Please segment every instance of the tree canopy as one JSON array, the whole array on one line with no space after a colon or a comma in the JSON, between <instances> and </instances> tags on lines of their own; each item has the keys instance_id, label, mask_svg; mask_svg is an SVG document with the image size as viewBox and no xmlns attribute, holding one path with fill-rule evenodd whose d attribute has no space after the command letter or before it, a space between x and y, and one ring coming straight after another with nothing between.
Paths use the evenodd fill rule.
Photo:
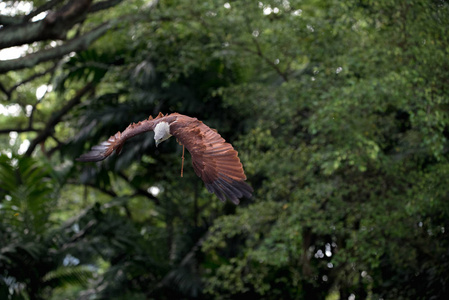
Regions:
<instances>
[{"instance_id":1,"label":"tree canopy","mask_svg":"<svg viewBox=\"0 0 449 300\"><path fill-rule=\"evenodd\" d=\"M449 294L449 194L447 189L449 170L449 34L449 2L440 0L381 1L269 0L265 1L183 0L38 0L0 2L0 299L280 299L445 299ZM120 154L99 163L78 163L75 158L116 132L158 113L177 112L195 117L215 129L236 148L254 192L253 199L242 199L240 206L221 202L214 194L209 194L186 158L184 177L180 177L182 147L173 139L155 147L151 133L140 135L128 141Z\"/></svg>"}]
</instances>

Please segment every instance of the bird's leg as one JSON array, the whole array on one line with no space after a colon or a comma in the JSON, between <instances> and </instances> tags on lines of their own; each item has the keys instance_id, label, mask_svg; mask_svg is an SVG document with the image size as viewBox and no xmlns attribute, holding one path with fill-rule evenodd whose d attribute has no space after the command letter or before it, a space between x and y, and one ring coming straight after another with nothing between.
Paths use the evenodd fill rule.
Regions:
<instances>
[{"instance_id":1,"label":"bird's leg","mask_svg":"<svg viewBox=\"0 0 449 300\"><path fill-rule=\"evenodd\" d=\"M183 144L182 160L181 173L181 177L183 177L183 170L184 158L184 154L185 148Z\"/></svg>"}]
</instances>

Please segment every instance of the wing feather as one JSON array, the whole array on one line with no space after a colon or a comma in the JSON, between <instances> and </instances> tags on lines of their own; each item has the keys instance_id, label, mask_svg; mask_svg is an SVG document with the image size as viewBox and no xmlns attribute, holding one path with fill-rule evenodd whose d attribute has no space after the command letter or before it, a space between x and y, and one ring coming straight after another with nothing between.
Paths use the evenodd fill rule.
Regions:
<instances>
[{"instance_id":1,"label":"wing feather","mask_svg":"<svg viewBox=\"0 0 449 300\"><path fill-rule=\"evenodd\" d=\"M131 124L122 132L118 132L107 140L103 142L98 145L91 148L91 151L82 155L75 160L85 162L94 162L103 160L109 156L115 151L119 154L126 140L144 132L151 131L153 130L157 123L170 119L170 116L164 116L160 113L157 117L153 119L152 115L146 120Z\"/></svg>"},{"instance_id":2,"label":"wing feather","mask_svg":"<svg viewBox=\"0 0 449 300\"><path fill-rule=\"evenodd\" d=\"M215 131L197 119L181 115L178 115L176 122L172 123L170 127L171 134L177 138L179 142L183 144L191 154L193 167L196 173L205 183L207 190L212 193L216 194L219 199L223 201L227 198L237 205L240 198L244 197L251 198L253 190L245 181L246 179L242 165L238 156L238 152Z\"/></svg>"},{"instance_id":3,"label":"wing feather","mask_svg":"<svg viewBox=\"0 0 449 300\"><path fill-rule=\"evenodd\" d=\"M164 121L170 123L170 131L172 135L176 137L178 141L184 145L191 154L193 167L195 172L204 182L208 191L215 194L222 202L229 198L234 204L239 204L239 199L243 197L251 198L253 190L245 181L246 177L242 165L238 156L238 152L228 143L214 130L195 118L191 118L177 113L165 116L160 113L154 120L151 116L148 120L142 121L136 124L131 124L122 132L118 132L107 140L93 147L90 152L80 156L77 160L84 162L93 162L103 160L114 152L119 153L127 139L147 131L153 130L159 122Z\"/></svg>"}]
</instances>

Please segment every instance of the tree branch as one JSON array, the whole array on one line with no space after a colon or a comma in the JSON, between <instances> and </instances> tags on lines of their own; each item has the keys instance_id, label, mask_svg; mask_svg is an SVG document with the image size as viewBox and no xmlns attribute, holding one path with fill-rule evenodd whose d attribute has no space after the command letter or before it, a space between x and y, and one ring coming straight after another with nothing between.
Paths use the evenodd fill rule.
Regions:
<instances>
[{"instance_id":1,"label":"tree branch","mask_svg":"<svg viewBox=\"0 0 449 300\"><path fill-rule=\"evenodd\" d=\"M11 96L14 90L15 90L20 86L24 84L28 83L36 79L37 78L44 76L56 70L57 66L57 64L54 64L53 66L41 72L33 74L33 75L14 85L8 90L6 88L2 88L1 83L0 84L0 90L5 93L9 101L10 99L11 101Z\"/></svg>"},{"instance_id":2,"label":"tree branch","mask_svg":"<svg viewBox=\"0 0 449 300\"><path fill-rule=\"evenodd\" d=\"M35 22L29 22L18 25L10 26L0 29L0 49L15 46L32 43L33 42L54 39L65 39L68 30L85 18L92 1L93 0L73 0L56 12L51 12L42 20Z\"/></svg>"},{"instance_id":3,"label":"tree branch","mask_svg":"<svg viewBox=\"0 0 449 300\"><path fill-rule=\"evenodd\" d=\"M54 136L54 135L50 136L56 141L57 145L46 152L47 157L49 157L53 156L53 154L67 144L65 143L64 143Z\"/></svg>"},{"instance_id":4,"label":"tree branch","mask_svg":"<svg viewBox=\"0 0 449 300\"><path fill-rule=\"evenodd\" d=\"M18 17L16 16L0 15L0 24L4 26L15 25L21 24L23 21L23 16Z\"/></svg>"},{"instance_id":5,"label":"tree branch","mask_svg":"<svg viewBox=\"0 0 449 300\"><path fill-rule=\"evenodd\" d=\"M0 134L9 134L11 132L16 132L20 133L27 132L36 132L39 130L32 128L23 128L25 129L19 128L9 128L5 129L0 129Z\"/></svg>"},{"instance_id":6,"label":"tree branch","mask_svg":"<svg viewBox=\"0 0 449 300\"><path fill-rule=\"evenodd\" d=\"M256 51L250 51L256 54L261 58L278 73L285 82L288 82L288 79L285 73L281 71L279 67L272 61L264 55L261 47L256 37L253 36L252 33L251 23L248 17L246 15L245 19L248 32L251 36L251 39L253 43L256 47ZM247 51L249 50L251 49L247 49Z\"/></svg>"},{"instance_id":7,"label":"tree branch","mask_svg":"<svg viewBox=\"0 0 449 300\"><path fill-rule=\"evenodd\" d=\"M254 54L258 56L262 59L275 70L282 79L286 82L288 82L288 78L284 72L282 72L278 66L268 58L265 56L261 50L259 43L253 39L253 40L256 46L256 50L254 50L241 43L235 42L231 42L231 46L235 45L246 52Z\"/></svg>"},{"instance_id":8,"label":"tree branch","mask_svg":"<svg viewBox=\"0 0 449 300\"><path fill-rule=\"evenodd\" d=\"M81 36L75 38L60 46L44 50L16 59L0 61L0 74L5 73L12 70L16 70L33 67L40 63L61 57L72 52L80 51L85 49L93 42L100 37L113 26L111 22L106 22L89 32Z\"/></svg>"},{"instance_id":9,"label":"tree branch","mask_svg":"<svg viewBox=\"0 0 449 300\"><path fill-rule=\"evenodd\" d=\"M124 1L122 0L108 0L110 1L105 1L93 3L89 9L89 12L95 12L110 8L115 6Z\"/></svg>"},{"instance_id":10,"label":"tree branch","mask_svg":"<svg viewBox=\"0 0 449 300\"><path fill-rule=\"evenodd\" d=\"M264 55L258 42L255 37L252 37L252 39L257 49L257 55L261 58L277 72L282 78L285 82L288 82L288 79L286 75L280 69L276 64Z\"/></svg>"},{"instance_id":11,"label":"tree branch","mask_svg":"<svg viewBox=\"0 0 449 300\"><path fill-rule=\"evenodd\" d=\"M2 91L7 97L7 99L10 99L10 95L11 97L9 90L5 88L5 87L0 81L0 91Z\"/></svg>"},{"instance_id":12,"label":"tree branch","mask_svg":"<svg viewBox=\"0 0 449 300\"><path fill-rule=\"evenodd\" d=\"M286 82L288 82L288 78L286 74L272 61L263 54L261 47L259 43L255 37L251 36L253 44L257 47L255 51L244 44L233 41L230 42L231 45L236 45L242 49L250 53L254 54L258 56L262 59L277 72L282 79ZM192 15L196 15L200 23L207 31L211 32L208 25L201 16L197 14L193 11L191 11ZM246 17L246 24L248 31L248 33L252 35L252 31L250 25L249 19ZM224 40L219 36L216 33L215 36L219 41L219 42L223 44Z\"/></svg>"},{"instance_id":13,"label":"tree branch","mask_svg":"<svg viewBox=\"0 0 449 300\"><path fill-rule=\"evenodd\" d=\"M60 110L53 115L50 119L46 126L39 134L31 143L28 149L25 154L30 157L31 155L38 144L45 141L52 133L56 125L61 121L63 116L69 112L72 108L81 102L81 98L90 91L94 88L94 84L89 83L78 91L74 97Z\"/></svg>"},{"instance_id":14,"label":"tree branch","mask_svg":"<svg viewBox=\"0 0 449 300\"><path fill-rule=\"evenodd\" d=\"M45 3L31 12L26 16L23 19L23 21L27 21L31 19L35 16L52 8L59 3L65 1L63 0L52 0Z\"/></svg>"}]
</instances>

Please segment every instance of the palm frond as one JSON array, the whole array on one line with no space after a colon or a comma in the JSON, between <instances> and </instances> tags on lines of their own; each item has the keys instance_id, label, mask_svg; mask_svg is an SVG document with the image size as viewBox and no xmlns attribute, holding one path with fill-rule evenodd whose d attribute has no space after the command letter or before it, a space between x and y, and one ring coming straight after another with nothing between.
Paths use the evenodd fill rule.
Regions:
<instances>
[{"instance_id":1,"label":"palm frond","mask_svg":"<svg viewBox=\"0 0 449 300\"><path fill-rule=\"evenodd\" d=\"M42 280L45 285L56 287L57 286L75 285L79 285L85 287L93 276L92 269L87 266L83 265L79 265L75 266L62 266L56 269L49 272L44 276Z\"/></svg>"}]
</instances>

